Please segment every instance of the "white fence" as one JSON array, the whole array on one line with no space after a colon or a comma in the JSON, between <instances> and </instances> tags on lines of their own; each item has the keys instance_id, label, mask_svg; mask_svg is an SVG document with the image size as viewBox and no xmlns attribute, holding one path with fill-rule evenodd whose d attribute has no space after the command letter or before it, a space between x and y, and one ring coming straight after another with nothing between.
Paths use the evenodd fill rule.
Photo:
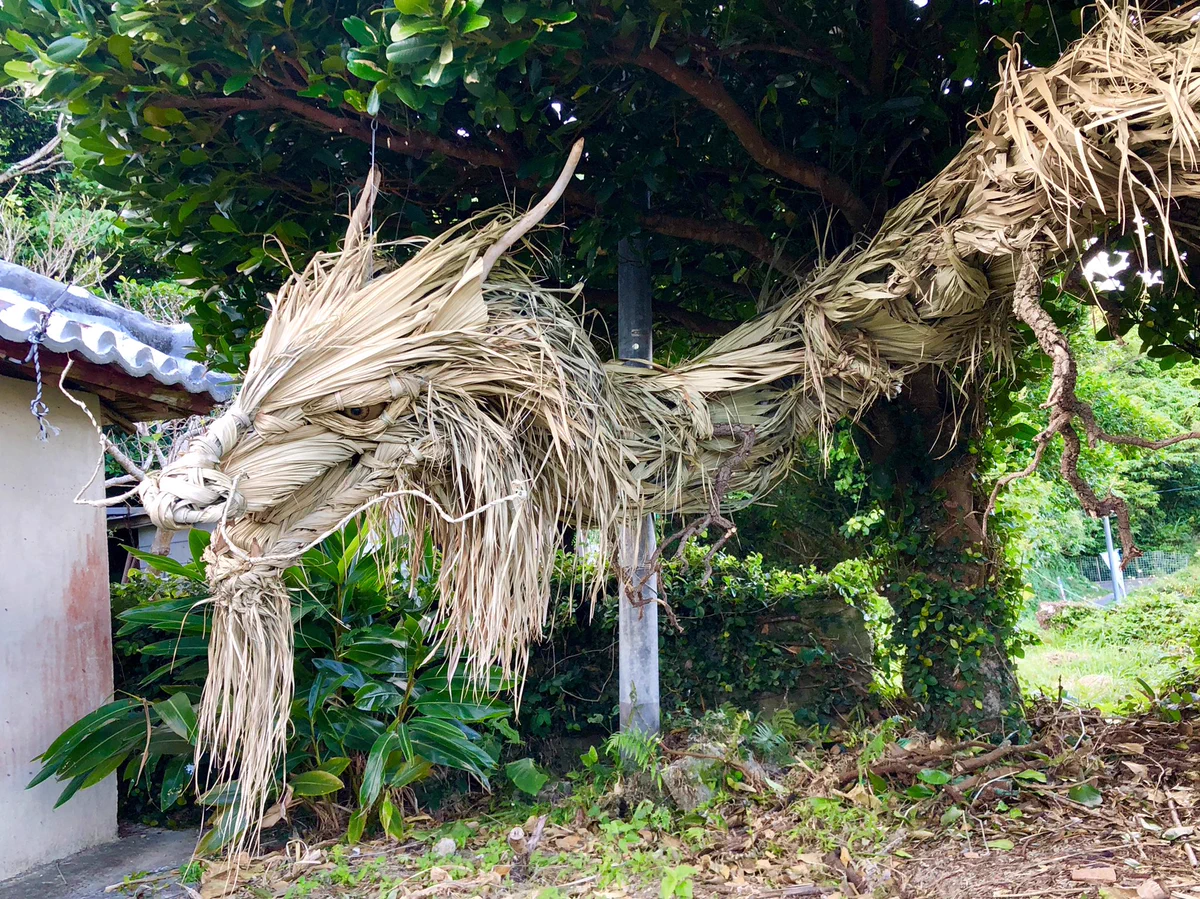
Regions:
<instances>
[{"instance_id":1,"label":"white fence","mask_svg":"<svg viewBox=\"0 0 1200 899\"><path fill-rule=\"evenodd\" d=\"M1124 578L1129 579L1138 579L1169 575L1186 567L1192 560L1192 554L1160 551L1147 551L1144 555L1131 561L1124 569ZM1087 556L1076 559L1080 576L1092 582L1108 582L1111 578L1110 571L1102 556Z\"/></svg>"}]
</instances>

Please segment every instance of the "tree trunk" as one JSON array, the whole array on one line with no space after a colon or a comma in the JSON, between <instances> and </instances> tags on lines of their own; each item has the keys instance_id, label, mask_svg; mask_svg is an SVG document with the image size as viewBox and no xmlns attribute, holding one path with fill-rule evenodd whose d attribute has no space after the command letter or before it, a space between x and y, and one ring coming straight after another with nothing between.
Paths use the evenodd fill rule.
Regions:
<instances>
[{"instance_id":1,"label":"tree trunk","mask_svg":"<svg viewBox=\"0 0 1200 899\"><path fill-rule=\"evenodd\" d=\"M922 707L921 725L940 732L974 729L990 733L1007 732L1020 717L1020 692L1007 650L1015 630L1017 583L994 539L984 537L981 517L988 498L979 481L976 443L982 432L982 397L964 395L930 370L910 382L898 399L877 404L863 420L877 494L887 514L889 563L884 591L895 611L894 640L902 649L905 693Z\"/></svg>"}]
</instances>

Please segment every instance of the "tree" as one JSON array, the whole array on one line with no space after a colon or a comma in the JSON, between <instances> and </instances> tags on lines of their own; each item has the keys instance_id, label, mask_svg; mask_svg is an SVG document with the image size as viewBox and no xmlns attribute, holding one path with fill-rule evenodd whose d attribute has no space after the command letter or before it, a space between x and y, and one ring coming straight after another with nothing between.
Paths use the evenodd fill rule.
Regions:
<instances>
[{"instance_id":1,"label":"tree","mask_svg":"<svg viewBox=\"0 0 1200 899\"><path fill-rule=\"evenodd\" d=\"M262 294L337 233L344 186L358 184L373 156L383 165L388 203L376 212L385 234L440 230L500 201L523 200L553 176L568 142L586 133L589 154L558 215L570 228L553 233L541 265L564 286L587 277L589 303L611 306L616 241L637 230L653 236L660 313L682 337L669 355L701 336L720 332L876 222L883 210L928 178L961 145L971 114L989 99L986 83L1006 41L1022 29L1024 54L1035 63L1053 59L1084 22L1074 4L855 3L752 2L743 7L696 2L650 5L398 0L391 6L349 3L316 6L257 0L217 3L198 10L186 3L119 2L113 7L28 0L5 10L4 76L26 84L31 95L70 112L68 153L80 170L119 193L137 214L131 227L162 242L179 273L210 292L195 308L196 322L221 363L236 368L263 313ZM942 584L960 624L984 622L993 654L1003 655L1006 623L987 611L1000 588L995 554L977 520L984 505L971 444L945 435L978 433L986 400L975 387L956 400L945 382L932 382L879 409L878 427L864 432L884 496L922 536L910 549L913 575ZM1154 326L1167 356L1194 346L1194 304L1183 290L1169 326ZM1141 297L1110 302L1113 331L1158 315L1161 307ZM990 677L1001 693L978 702L993 711L1006 707L1011 678ZM936 456L916 466L894 447ZM944 688L956 689L949 674L925 674ZM976 427L957 431L964 403Z\"/></svg>"},{"instance_id":2,"label":"tree","mask_svg":"<svg viewBox=\"0 0 1200 899\"><path fill-rule=\"evenodd\" d=\"M230 368L244 360L247 337L262 320L263 294L339 234L348 189L361 182L374 147L385 181L377 221L395 237L437 230L496 203L524 202L556 173L566 146L580 133L588 138L588 156L559 216L571 229L549 243L548 274L568 285L587 278L589 304L606 312L614 306L616 242L638 229L655 236L656 312L666 323L690 336L717 334L752 312L762 293L787 282L791 265L837 251L949 158L981 103L1004 43L1019 30L1031 33L1030 58L1052 58L1080 25L1073 3L1034 6L1009 0L983 5L873 1L812 4L765 0L735 7L701 2L651 4L401 0L397 4L224 1L199 9L187 2L56 3L26 0L0 12L8 41L0 51L5 79L23 83L38 100L70 111L68 154L82 172L120 194L136 214L129 227L159 242L181 276L215 292L196 310L200 333Z\"/></svg>"}]
</instances>

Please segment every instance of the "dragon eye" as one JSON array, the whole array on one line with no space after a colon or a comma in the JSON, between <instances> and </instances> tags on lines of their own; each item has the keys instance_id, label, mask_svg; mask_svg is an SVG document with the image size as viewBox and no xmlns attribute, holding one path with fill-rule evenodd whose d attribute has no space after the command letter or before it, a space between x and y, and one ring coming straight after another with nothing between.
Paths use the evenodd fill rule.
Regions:
<instances>
[{"instance_id":1,"label":"dragon eye","mask_svg":"<svg viewBox=\"0 0 1200 899\"><path fill-rule=\"evenodd\" d=\"M387 405L383 403L366 406L351 406L344 409L342 414L355 421L362 422L372 421L379 418Z\"/></svg>"}]
</instances>

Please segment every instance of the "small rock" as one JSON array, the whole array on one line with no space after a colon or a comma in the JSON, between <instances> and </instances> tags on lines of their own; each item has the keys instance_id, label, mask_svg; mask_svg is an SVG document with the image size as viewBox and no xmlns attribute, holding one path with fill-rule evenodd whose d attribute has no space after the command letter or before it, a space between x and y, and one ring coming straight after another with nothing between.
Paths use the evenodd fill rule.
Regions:
<instances>
[{"instance_id":1,"label":"small rock","mask_svg":"<svg viewBox=\"0 0 1200 899\"><path fill-rule=\"evenodd\" d=\"M1118 879L1116 869L1110 866L1076 868L1071 870L1070 879L1075 882L1099 884L1104 883L1115 883Z\"/></svg>"},{"instance_id":2,"label":"small rock","mask_svg":"<svg viewBox=\"0 0 1200 899\"><path fill-rule=\"evenodd\" d=\"M1169 899L1169 893L1155 880L1145 880L1137 888L1137 896L1141 899Z\"/></svg>"},{"instance_id":3,"label":"small rock","mask_svg":"<svg viewBox=\"0 0 1200 899\"><path fill-rule=\"evenodd\" d=\"M716 792L711 784L719 780L723 766L720 761L685 756L674 761L663 770L662 777L663 783L678 808L684 812L690 812L715 798Z\"/></svg>"},{"instance_id":4,"label":"small rock","mask_svg":"<svg viewBox=\"0 0 1200 899\"><path fill-rule=\"evenodd\" d=\"M432 850L432 856L439 858L446 858L453 855L457 852L457 845L454 839L448 837L444 837L435 844Z\"/></svg>"}]
</instances>

